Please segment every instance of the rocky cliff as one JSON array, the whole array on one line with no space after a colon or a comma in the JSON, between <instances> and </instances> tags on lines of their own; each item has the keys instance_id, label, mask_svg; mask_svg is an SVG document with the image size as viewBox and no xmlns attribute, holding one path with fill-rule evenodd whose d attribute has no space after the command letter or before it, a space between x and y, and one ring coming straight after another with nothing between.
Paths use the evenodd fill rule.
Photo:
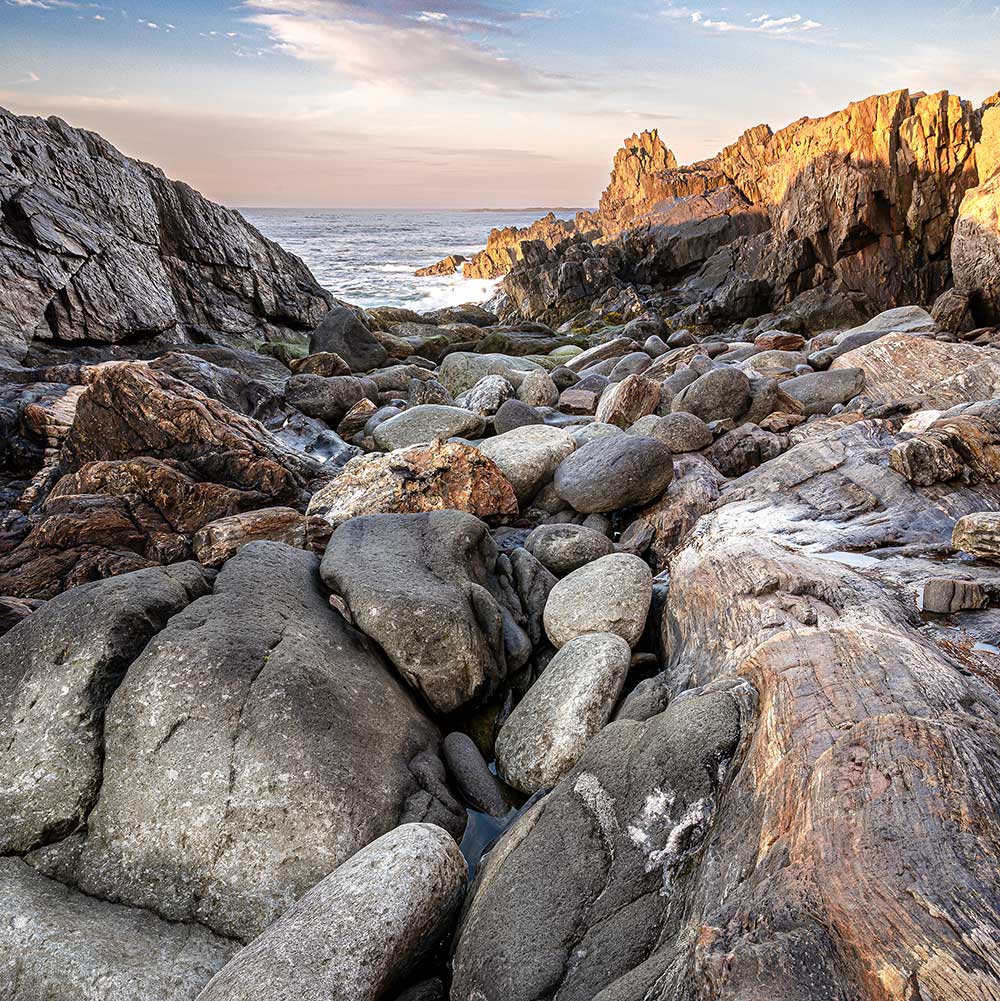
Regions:
<instances>
[{"instance_id":1,"label":"rocky cliff","mask_svg":"<svg viewBox=\"0 0 1000 1001\"><path fill-rule=\"evenodd\" d=\"M0 347L0 357L17 362L27 355L32 344L56 347L120 344L148 340L175 344L197 340L229 343L288 338L312 330L327 309L329 296L320 288L302 262L262 236L237 213L209 201L186 184L168 179L160 169L128 158L97 134L72 128L60 119L20 118L0 108Z\"/></svg>"},{"instance_id":2,"label":"rocky cliff","mask_svg":"<svg viewBox=\"0 0 1000 1001\"><path fill-rule=\"evenodd\" d=\"M832 299L831 316L854 308L870 314L897 305L918 302L929 305L955 282L972 294L973 308L982 323L991 319L997 279L989 274L996 251L981 247L982 230L997 232L985 188L961 210L965 194L987 182L997 165L996 110L989 101L981 110L947 92L930 95L899 91L862 100L824 118L802 119L775 133L766 125L755 126L711 159L681 168L655 131L632 136L618 153L596 218L602 235L594 242L610 267L608 281L591 291L589 299L626 286L650 286L662 294L654 304L664 318L674 316L677 326L709 324L723 326L789 307L804 293L812 293L807 307L815 311L817 295ZM500 305L511 315L562 321L580 313L580 299L561 297L559 271L565 255L557 252L543 260L519 250ZM957 225L963 236L958 268L953 269L951 247Z\"/></svg>"}]
</instances>

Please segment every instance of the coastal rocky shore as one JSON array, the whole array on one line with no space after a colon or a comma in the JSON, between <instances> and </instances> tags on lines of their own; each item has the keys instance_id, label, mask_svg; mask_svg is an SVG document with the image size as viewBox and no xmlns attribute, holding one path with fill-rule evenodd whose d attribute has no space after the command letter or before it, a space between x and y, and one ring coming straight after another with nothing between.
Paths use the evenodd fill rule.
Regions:
<instances>
[{"instance_id":1,"label":"coastal rocky shore","mask_svg":"<svg viewBox=\"0 0 1000 1001\"><path fill-rule=\"evenodd\" d=\"M977 109L953 96L898 92L778 131L755 127L714 159L683 168L654 132L627 141L597 211L494 235L483 254L439 269L502 279L496 300L419 314L399 307L359 308L322 290L304 265L228 210L65 122L0 114L0 799L0 998L4 1001L786 1001L991 1001L1000 989L1000 97Z\"/></svg>"}]
</instances>

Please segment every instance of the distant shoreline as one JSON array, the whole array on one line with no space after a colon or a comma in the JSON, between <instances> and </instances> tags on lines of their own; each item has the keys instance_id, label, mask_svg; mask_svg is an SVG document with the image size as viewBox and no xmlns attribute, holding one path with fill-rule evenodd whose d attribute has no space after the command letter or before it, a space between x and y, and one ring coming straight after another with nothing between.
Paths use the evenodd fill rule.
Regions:
<instances>
[{"instance_id":1,"label":"distant shoreline","mask_svg":"<svg viewBox=\"0 0 1000 1001\"><path fill-rule=\"evenodd\" d=\"M549 212L560 213L574 213L582 211L592 211L592 209L577 207L558 206L554 207L537 206L535 207L513 208L476 208L456 210L468 213L545 213Z\"/></svg>"}]
</instances>

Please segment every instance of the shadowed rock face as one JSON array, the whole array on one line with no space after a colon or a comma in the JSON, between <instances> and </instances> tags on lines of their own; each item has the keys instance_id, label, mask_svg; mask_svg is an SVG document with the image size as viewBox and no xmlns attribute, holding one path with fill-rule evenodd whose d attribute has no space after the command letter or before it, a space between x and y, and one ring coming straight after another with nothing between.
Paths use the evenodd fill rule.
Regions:
<instances>
[{"instance_id":1,"label":"shadowed rock face","mask_svg":"<svg viewBox=\"0 0 1000 1001\"><path fill-rule=\"evenodd\" d=\"M193 329L208 331L221 340L276 339L314 328L328 308L329 299L300 260L264 238L237 213L209 201L183 183L169 180L158 168L127 158L97 134L72 128L60 120L15 116L0 108L0 272L0 357L20 362L34 339L55 347L86 343L113 344L158 337L163 343L184 343Z\"/></svg>"}]
</instances>

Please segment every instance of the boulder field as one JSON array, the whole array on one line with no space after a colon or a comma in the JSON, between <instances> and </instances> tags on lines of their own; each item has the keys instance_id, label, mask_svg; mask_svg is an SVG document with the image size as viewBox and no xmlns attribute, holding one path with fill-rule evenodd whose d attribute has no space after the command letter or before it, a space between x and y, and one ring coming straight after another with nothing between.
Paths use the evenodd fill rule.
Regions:
<instances>
[{"instance_id":1,"label":"boulder field","mask_svg":"<svg viewBox=\"0 0 1000 1001\"><path fill-rule=\"evenodd\" d=\"M731 205L729 226L745 226L730 272L769 256L800 199L838 190L837 212L864 211L870 163L791 169L809 146L889 138L907 226L923 228L915 259L898 262L860 219L834 261L805 260L851 310L781 313L762 295L749 321L679 318L652 285L621 285L572 330L473 304L427 314L338 303L304 269L239 218L67 125L0 114L0 344L0 808L0 999L8 1001L987 1001L1000 994L1000 329L988 325L992 275L951 213L990 219L978 145L996 118L949 99L899 94L834 119L748 133L738 152L682 169L654 135L642 134L620 156L599 213L574 224L638 233L668 198ZM563 253L567 311L599 269L575 232ZM850 296L854 279L892 289L892 303ZM137 323L161 282L163 325ZM929 150L950 179L946 195L928 179ZM468 263L485 273L503 258L493 251ZM739 218L767 202L767 226ZM921 288L951 297L929 312ZM515 279L535 250L511 260Z\"/></svg>"}]
</instances>

